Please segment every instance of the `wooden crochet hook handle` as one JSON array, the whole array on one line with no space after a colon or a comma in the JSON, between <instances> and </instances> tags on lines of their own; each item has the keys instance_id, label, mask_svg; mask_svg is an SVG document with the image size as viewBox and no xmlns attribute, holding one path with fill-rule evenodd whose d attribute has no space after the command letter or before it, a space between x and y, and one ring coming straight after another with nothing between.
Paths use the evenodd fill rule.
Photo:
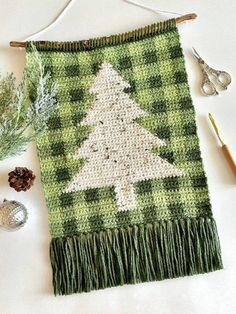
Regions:
<instances>
[{"instance_id":1,"label":"wooden crochet hook handle","mask_svg":"<svg viewBox=\"0 0 236 314\"><path fill-rule=\"evenodd\" d=\"M208 113L209 118L215 131L216 135L219 140L220 141L222 150L226 159L234 174L236 175L236 164L232 155L227 145L225 144L220 135L218 127L215 120L211 114L212 113Z\"/></svg>"},{"instance_id":2,"label":"wooden crochet hook handle","mask_svg":"<svg viewBox=\"0 0 236 314\"><path fill-rule=\"evenodd\" d=\"M226 159L228 162L228 163L230 166L234 174L236 175L236 164L232 155L227 145L225 143L222 147L222 150Z\"/></svg>"},{"instance_id":3,"label":"wooden crochet hook handle","mask_svg":"<svg viewBox=\"0 0 236 314\"><path fill-rule=\"evenodd\" d=\"M197 14L195 13L191 13L189 14L183 15L181 16L176 18L176 24L179 24L187 21L196 19L197 18ZM9 44L11 47L16 47L25 48L27 44L26 42L11 41ZM46 42L42 41L42 45Z\"/></svg>"}]
</instances>

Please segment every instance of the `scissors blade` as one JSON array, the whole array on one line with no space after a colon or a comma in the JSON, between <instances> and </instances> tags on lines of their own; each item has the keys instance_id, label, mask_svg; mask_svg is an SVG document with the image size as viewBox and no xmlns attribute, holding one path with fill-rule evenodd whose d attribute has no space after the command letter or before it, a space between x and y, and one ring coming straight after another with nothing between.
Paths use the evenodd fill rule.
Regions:
<instances>
[{"instance_id":1,"label":"scissors blade","mask_svg":"<svg viewBox=\"0 0 236 314\"><path fill-rule=\"evenodd\" d=\"M192 47L192 51L194 56L199 60L203 60L202 59L194 47Z\"/></svg>"}]
</instances>

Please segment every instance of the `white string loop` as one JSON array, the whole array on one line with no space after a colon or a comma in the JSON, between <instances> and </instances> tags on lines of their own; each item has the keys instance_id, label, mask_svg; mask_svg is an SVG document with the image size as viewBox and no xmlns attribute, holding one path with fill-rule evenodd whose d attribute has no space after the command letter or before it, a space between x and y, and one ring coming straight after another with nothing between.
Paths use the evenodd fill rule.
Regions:
<instances>
[{"instance_id":1,"label":"white string loop","mask_svg":"<svg viewBox=\"0 0 236 314\"><path fill-rule=\"evenodd\" d=\"M42 29L32 34L23 40L24 41L30 41L34 39L34 37L39 36L43 34L47 31L55 26L65 15L71 7L76 0L69 0L69 1L66 5L59 13L54 20ZM161 13L174 15L181 16L182 14L170 11L160 10L156 8L154 8L145 4L140 3L135 0L121 0L123 1L130 4L137 6L156 13Z\"/></svg>"},{"instance_id":2,"label":"white string loop","mask_svg":"<svg viewBox=\"0 0 236 314\"><path fill-rule=\"evenodd\" d=\"M54 20L42 29L32 34L23 40L24 41L31 41L36 35L37 37L41 35L56 25L65 15L69 9L76 0L69 0L69 1L66 5L59 13Z\"/></svg>"},{"instance_id":3,"label":"white string loop","mask_svg":"<svg viewBox=\"0 0 236 314\"><path fill-rule=\"evenodd\" d=\"M123 1L131 4L145 9L151 11L155 13L161 13L174 15L179 16L183 15L181 14L176 12L170 11L160 10L156 8L149 6L145 4L143 4L133 0L123 0Z\"/></svg>"}]
</instances>

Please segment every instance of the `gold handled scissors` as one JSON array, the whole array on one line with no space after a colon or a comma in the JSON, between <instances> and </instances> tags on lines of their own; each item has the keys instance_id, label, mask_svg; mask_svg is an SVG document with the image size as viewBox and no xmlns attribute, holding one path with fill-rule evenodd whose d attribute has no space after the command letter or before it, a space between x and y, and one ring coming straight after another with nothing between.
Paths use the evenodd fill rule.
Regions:
<instances>
[{"instance_id":1,"label":"gold handled scissors","mask_svg":"<svg viewBox=\"0 0 236 314\"><path fill-rule=\"evenodd\" d=\"M225 91L230 84L232 80L230 74L224 71L222 71L216 70L207 65L205 61L202 59L198 53L195 48L192 48L194 56L196 57L201 68L201 69L203 76L203 81L201 87L201 89L202 93L206 96L217 95L220 93L217 91L217 87Z\"/></svg>"}]
</instances>

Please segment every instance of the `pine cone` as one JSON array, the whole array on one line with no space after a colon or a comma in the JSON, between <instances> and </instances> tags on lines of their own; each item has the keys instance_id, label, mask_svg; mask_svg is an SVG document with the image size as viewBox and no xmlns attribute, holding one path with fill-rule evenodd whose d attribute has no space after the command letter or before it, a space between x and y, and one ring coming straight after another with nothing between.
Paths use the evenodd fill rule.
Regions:
<instances>
[{"instance_id":1,"label":"pine cone","mask_svg":"<svg viewBox=\"0 0 236 314\"><path fill-rule=\"evenodd\" d=\"M32 170L30 170L25 167L16 167L14 171L12 171L7 175L9 176L8 180L10 187L14 188L17 192L24 191L26 191L31 188L35 179L35 175L33 174Z\"/></svg>"}]
</instances>

